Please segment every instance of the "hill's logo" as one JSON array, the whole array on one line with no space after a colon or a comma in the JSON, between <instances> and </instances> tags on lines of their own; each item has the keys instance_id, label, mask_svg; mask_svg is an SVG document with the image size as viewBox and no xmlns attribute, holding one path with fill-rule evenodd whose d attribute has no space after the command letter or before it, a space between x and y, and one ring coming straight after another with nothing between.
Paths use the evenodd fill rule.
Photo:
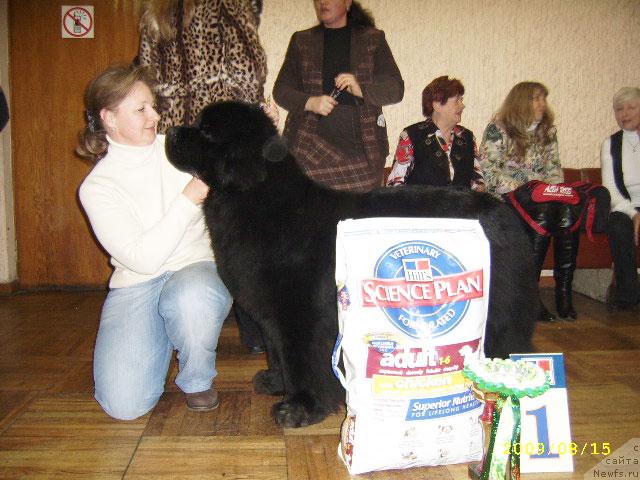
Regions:
<instances>
[{"instance_id":1,"label":"hill's logo","mask_svg":"<svg viewBox=\"0 0 640 480\"><path fill-rule=\"evenodd\" d=\"M388 249L378 260L374 269L374 278L361 281L363 307L380 307L392 323L403 332L415 338L438 337L450 331L461 321L468 309L471 299L483 297L483 270L467 271L455 256L434 244L423 241L408 241L396 245Z\"/></svg>"}]
</instances>

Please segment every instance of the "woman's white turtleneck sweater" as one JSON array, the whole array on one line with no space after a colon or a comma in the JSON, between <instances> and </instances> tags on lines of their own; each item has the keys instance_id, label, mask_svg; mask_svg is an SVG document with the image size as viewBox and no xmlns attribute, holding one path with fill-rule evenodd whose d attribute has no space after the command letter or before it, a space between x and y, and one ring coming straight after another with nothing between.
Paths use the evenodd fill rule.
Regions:
<instances>
[{"instance_id":1,"label":"woman's white turtleneck sweater","mask_svg":"<svg viewBox=\"0 0 640 480\"><path fill-rule=\"evenodd\" d=\"M127 287L154 278L167 271L176 271L190 264L205 260L213 260L213 254L201 207L192 203L182 192L187 183L192 179L191 175L179 171L169 163L165 153L165 136L159 134L152 145L139 147L120 144L107 137L109 144L107 155L98 162L80 186L79 195L83 207L87 214L96 237L110 255L114 270L109 283L110 288Z\"/></svg>"}]
</instances>

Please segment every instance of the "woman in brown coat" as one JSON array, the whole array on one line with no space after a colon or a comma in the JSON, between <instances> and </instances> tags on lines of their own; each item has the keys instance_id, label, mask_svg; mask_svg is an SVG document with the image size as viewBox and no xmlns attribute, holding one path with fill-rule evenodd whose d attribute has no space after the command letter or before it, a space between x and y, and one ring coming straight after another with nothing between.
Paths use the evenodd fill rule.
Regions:
<instances>
[{"instance_id":1,"label":"woman in brown coat","mask_svg":"<svg viewBox=\"0 0 640 480\"><path fill-rule=\"evenodd\" d=\"M374 20L357 2L349 0L314 0L315 10L320 24L310 29L293 33L284 62L275 83L273 92L275 101L289 112L284 129L284 135L299 163L309 177L332 188L344 190L367 191L382 185L384 167L389 148L382 106L400 102L404 93L404 82L382 31L375 28Z\"/></svg>"}]
</instances>

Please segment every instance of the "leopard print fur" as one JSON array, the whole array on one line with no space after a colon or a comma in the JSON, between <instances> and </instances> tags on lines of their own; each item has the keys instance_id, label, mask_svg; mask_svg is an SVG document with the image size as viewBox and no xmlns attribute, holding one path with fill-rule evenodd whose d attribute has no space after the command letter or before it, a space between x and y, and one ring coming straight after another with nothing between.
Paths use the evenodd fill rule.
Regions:
<instances>
[{"instance_id":1,"label":"leopard print fur","mask_svg":"<svg viewBox=\"0 0 640 480\"><path fill-rule=\"evenodd\" d=\"M183 27L172 41L156 41L143 29L138 58L140 63L154 68L158 85L158 111L161 117L157 132L164 133L172 126L193 124L198 114L209 103L226 100L241 100L251 102L263 101L264 85L267 73L266 56L258 36L258 23L262 2L258 0L202 0L196 3L194 15L189 25Z\"/></svg>"}]
</instances>

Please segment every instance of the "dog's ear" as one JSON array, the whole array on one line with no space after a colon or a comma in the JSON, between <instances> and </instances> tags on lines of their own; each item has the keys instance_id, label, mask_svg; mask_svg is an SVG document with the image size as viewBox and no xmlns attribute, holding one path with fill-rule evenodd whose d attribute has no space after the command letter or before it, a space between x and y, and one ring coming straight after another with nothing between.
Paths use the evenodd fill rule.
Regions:
<instances>
[{"instance_id":1,"label":"dog's ear","mask_svg":"<svg viewBox=\"0 0 640 480\"><path fill-rule=\"evenodd\" d=\"M262 149L262 156L268 161L275 163L282 161L288 153L288 147L286 143L283 138L278 135L274 135L265 142Z\"/></svg>"}]
</instances>

